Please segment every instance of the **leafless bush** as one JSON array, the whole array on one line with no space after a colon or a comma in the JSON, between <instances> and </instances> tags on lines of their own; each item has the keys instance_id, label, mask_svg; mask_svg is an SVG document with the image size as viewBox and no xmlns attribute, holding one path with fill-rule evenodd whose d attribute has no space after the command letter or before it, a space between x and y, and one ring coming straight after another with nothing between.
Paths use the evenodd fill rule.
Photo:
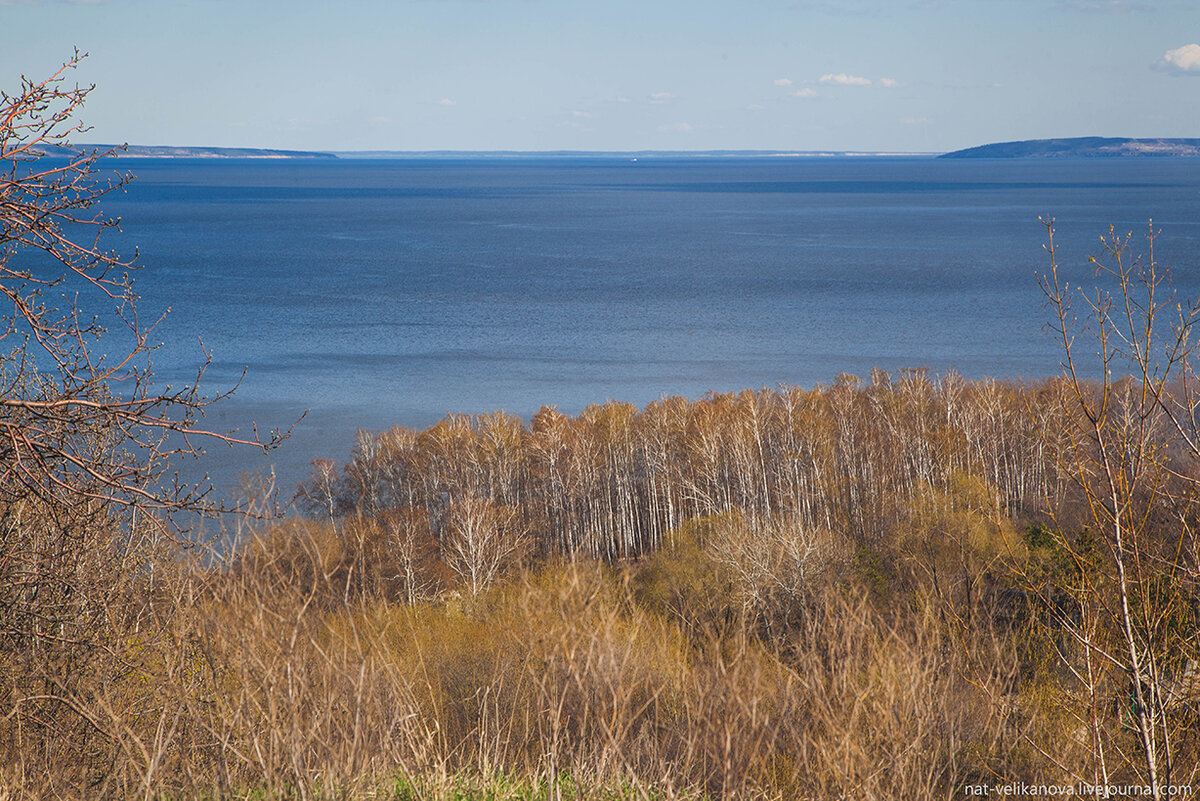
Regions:
<instances>
[{"instance_id":1,"label":"leafless bush","mask_svg":"<svg viewBox=\"0 0 1200 801\"><path fill-rule=\"evenodd\" d=\"M796 518L778 518L767 520L730 515L718 521L707 538L706 544L716 562L731 575L740 600L748 612L770 626L786 623L790 612L809 599L847 564L847 542L841 541L829 532L807 528Z\"/></svg>"}]
</instances>

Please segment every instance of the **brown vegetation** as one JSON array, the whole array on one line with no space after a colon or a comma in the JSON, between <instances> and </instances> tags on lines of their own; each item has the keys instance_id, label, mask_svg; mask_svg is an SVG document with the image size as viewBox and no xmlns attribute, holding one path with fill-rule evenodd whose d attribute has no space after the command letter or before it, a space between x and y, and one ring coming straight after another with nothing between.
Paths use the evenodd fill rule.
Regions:
<instances>
[{"instance_id":1,"label":"brown vegetation","mask_svg":"<svg viewBox=\"0 0 1200 801\"><path fill-rule=\"evenodd\" d=\"M1021 385L913 373L802 391L794 389L664 401L641 411L614 403L571 418L546 409L528 428L507 416L453 417L423 432L400 430L360 439L357 458L338 472L320 467L327 495L313 515L262 529L217 567L170 559L153 575L134 569L123 621L72 670L78 685L46 693L15 680L22 670L11 663L5 777L16 786L84 796L266 794L271 797L451 797L460 784L522 797L588 797L606 790L631 797L894 798L956 797L966 783L1091 781L1099 758L1111 783L1147 780L1121 663L1088 657L1102 637L1119 637L1118 620L1086 615L1118 597L1105 579L1116 562L1088 517L1088 499L1043 431L1070 432L1076 421L1061 379ZM1197 752L1195 698L1181 682L1195 649L1193 563L1183 554L1174 563L1178 582L1147 573L1164 636L1147 645L1158 657L1171 767L1170 784L1191 781ZM73 738L31 736L50 715ZM1160 528L1163 537L1187 537L1191 528ZM1080 590L1083 558L1095 580Z\"/></svg>"}]
</instances>

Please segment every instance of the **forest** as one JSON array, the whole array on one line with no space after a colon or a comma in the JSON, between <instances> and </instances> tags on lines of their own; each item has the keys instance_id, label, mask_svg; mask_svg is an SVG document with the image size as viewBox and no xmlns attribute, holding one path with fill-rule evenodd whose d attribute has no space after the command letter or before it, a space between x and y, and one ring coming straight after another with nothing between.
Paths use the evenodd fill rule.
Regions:
<instances>
[{"instance_id":1,"label":"forest","mask_svg":"<svg viewBox=\"0 0 1200 801\"><path fill-rule=\"evenodd\" d=\"M527 421L502 413L449 416L430 428L360 432L345 464L318 459L300 488L276 488L269 476L247 476L234 504L214 502L209 486L181 484L172 466L212 445L272 448L287 432L245 437L204 428L204 409L221 400L193 385L166 391L151 380L149 330L137 317L131 265L97 244L110 222L94 206L119 183L96 178L97 151L48 164L36 151L66 142L87 89L67 89L59 73L0 100L0 288L6 299L0 381L0 798L831 799L965 798L1009 784L1047 794L1185 796L1200 778L1198 385L1192 371L1197 307L1171 295L1168 272L1154 258L1154 238L1108 233L1087 293L1060 283L1052 220L1046 223L1049 262L1041 276L1050 331L1062 341L1064 374L1025 382L910 370L693 398L665 397L642 408L610 400L571 416L547 406ZM196 513L211 521L202 530L179 528Z\"/></svg>"}]
</instances>

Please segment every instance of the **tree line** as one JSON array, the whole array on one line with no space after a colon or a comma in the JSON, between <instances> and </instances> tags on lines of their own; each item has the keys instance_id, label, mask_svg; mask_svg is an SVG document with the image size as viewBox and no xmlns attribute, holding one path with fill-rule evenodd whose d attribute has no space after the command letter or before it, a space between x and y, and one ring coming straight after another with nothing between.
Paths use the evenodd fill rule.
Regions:
<instances>
[{"instance_id":1,"label":"tree line","mask_svg":"<svg viewBox=\"0 0 1200 801\"><path fill-rule=\"evenodd\" d=\"M538 554L618 560L655 551L684 521L734 510L759 519L786 519L799 528L843 532L860 545L874 547L890 539L903 511L928 492L948 490L955 475L979 475L993 491L996 508L1011 518L1041 517L1066 497L1070 478L1054 456L1073 415L1062 379L1031 381L966 380L954 372L939 377L922 368L893 374L875 369L867 382L842 374L833 384L809 389L786 387L710 395L694 400L669 396L640 408L616 400L590 406L574 417L545 406L527 424L510 414L451 415L423 431L399 426L380 433L360 432L346 465L319 460L296 494L297 505L310 517L334 521L347 517L376 517L390 509L420 510L438 539L452 543L462 518L485 507L504 512L512 537L525 538Z\"/></svg>"}]
</instances>

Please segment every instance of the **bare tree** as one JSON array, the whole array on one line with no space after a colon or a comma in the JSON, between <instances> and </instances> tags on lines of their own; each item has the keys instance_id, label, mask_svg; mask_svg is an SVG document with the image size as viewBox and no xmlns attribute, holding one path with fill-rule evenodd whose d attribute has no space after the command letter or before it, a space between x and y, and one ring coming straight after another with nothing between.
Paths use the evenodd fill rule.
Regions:
<instances>
[{"instance_id":1,"label":"bare tree","mask_svg":"<svg viewBox=\"0 0 1200 801\"><path fill-rule=\"evenodd\" d=\"M79 614L83 586L105 581L90 562L113 554L129 562L142 538L163 539L178 512L215 512L210 483L185 483L170 467L180 458L200 455L205 444L272 446L284 436L274 431L266 440L207 429L203 424L204 410L229 392L205 395L198 388L205 366L198 367L195 381L176 387L155 385L150 367L152 325L141 319L132 277L137 257L127 259L106 248L103 236L120 222L99 212L96 204L111 192L122 190L132 176L118 173L104 177L113 151L79 151L70 141L87 130L75 118L92 87L68 86L66 77L85 56L79 53L42 82L23 78L16 94L0 93L0 292L6 308L0 309L0 624L6 632L62 636L68 627L95 618Z\"/></svg>"},{"instance_id":2,"label":"bare tree","mask_svg":"<svg viewBox=\"0 0 1200 801\"><path fill-rule=\"evenodd\" d=\"M1053 328L1061 340L1067 384L1076 414L1062 458L1086 501L1086 525L1098 533L1098 549L1064 539L1060 544L1076 568L1077 580L1068 590L1074 606L1048 605L1075 642L1078 659L1065 652L1062 659L1089 692L1092 713L1084 717L1092 739L1094 780L1108 778L1112 753L1094 701L1104 673L1113 677L1109 686L1123 687L1120 704L1132 720L1142 777L1154 798L1164 797L1168 785L1182 777L1175 759L1182 723L1171 710L1171 681L1195 655L1194 628L1176 625L1176 608L1194 603L1198 574L1192 556L1195 552L1196 479L1193 467L1200 454L1191 361L1200 304L1177 302L1166 271L1154 258L1155 229L1150 225L1147 256L1134 255L1130 235L1118 236L1111 228L1103 241L1105 257L1091 260L1101 278L1115 287L1081 294L1063 282L1057 261L1052 221L1045 221L1051 270L1040 280L1054 317ZM1098 349L1099 377L1089 382L1075 340L1081 331ZM1086 327L1081 330L1070 305L1075 298L1084 300Z\"/></svg>"},{"instance_id":3,"label":"bare tree","mask_svg":"<svg viewBox=\"0 0 1200 801\"><path fill-rule=\"evenodd\" d=\"M449 509L450 524L444 536L442 545L445 562L462 581L474 597L515 561L524 545L524 533L516 522L511 510L498 506L489 500L475 495L467 495L454 500Z\"/></svg>"}]
</instances>

